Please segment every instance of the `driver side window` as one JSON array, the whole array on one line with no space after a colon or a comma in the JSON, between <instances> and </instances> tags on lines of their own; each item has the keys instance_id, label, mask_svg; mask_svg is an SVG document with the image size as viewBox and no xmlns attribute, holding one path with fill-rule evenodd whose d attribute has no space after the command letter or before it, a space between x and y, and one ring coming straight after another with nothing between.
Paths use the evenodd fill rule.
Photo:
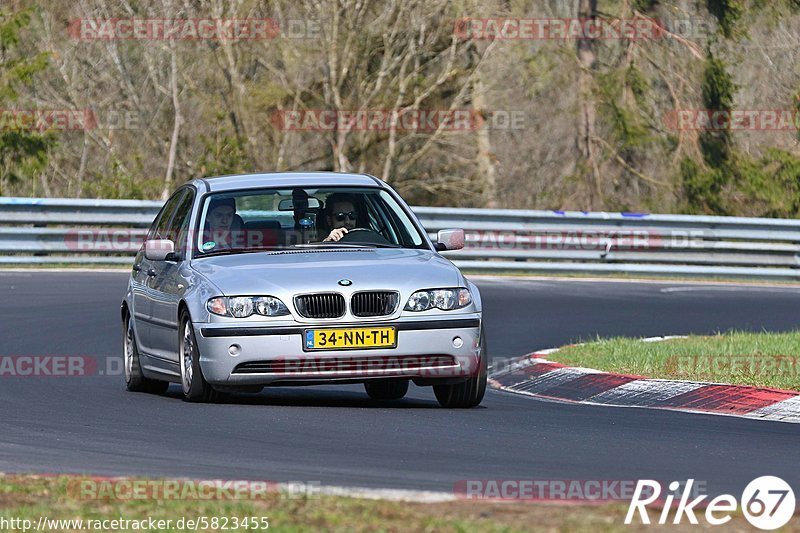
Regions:
<instances>
[{"instance_id":1,"label":"driver side window","mask_svg":"<svg viewBox=\"0 0 800 533\"><path fill-rule=\"evenodd\" d=\"M160 239L169 239L168 230L168 226L181 200L186 193L185 188L173 194L167 201L151 226L147 235L147 240Z\"/></svg>"},{"instance_id":2,"label":"driver side window","mask_svg":"<svg viewBox=\"0 0 800 533\"><path fill-rule=\"evenodd\" d=\"M175 251L182 256L186 249L187 245L187 236L194 200L194 192L188 188L186 193L182 198L175 211L167 231L170 237L175 243Z\"/></svg>"}]
</instances>

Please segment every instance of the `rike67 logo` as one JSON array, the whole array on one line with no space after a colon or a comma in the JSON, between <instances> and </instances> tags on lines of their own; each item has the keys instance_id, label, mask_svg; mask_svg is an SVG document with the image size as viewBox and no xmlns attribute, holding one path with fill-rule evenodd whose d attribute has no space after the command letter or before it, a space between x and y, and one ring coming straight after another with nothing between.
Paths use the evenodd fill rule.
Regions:
<instances>
[{"instance_id":1,"label":"rike67 logo","mask_svg":"<svg viewBox=\"0 0 800 533\"><path fill-rule=\"evenodd\" d=\"M679 500L675 503L675 494L669 494L664 498L660 498L662 490L660 483L653 480L638 480L625 520L625 524L632 524L637 513L642 524L651 524L651 518L647 509L648 505L656 503L662 509L656 523L662 525L670 523L670 513L675 509L671 524L681 524L684 517L692 524L699 524L695 509L705 507L703 516L708 525L724 525L732 519L731 515L737 511L739 504L734 496L729 494L722 494L706 502L708 495L701 495L691 500L694 480L690 478L685 484ZM741 497L741 510L748 522L753 526L762 530L774 530L786 525L795 512L795 496L791 487L783 479L773 476L762 476L750 482L744 490ZM669 486L669 490L674 493L682 484L674 480Z\"/></svg>"}]
</instances>

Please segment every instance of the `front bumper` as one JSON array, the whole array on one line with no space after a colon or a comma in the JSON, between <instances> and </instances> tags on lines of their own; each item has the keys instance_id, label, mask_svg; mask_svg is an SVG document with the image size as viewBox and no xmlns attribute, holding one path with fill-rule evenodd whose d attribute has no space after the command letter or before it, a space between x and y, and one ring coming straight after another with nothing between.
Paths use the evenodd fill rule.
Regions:
<instances>
[{"instance_id":1,"label":"front bumper","mask_svg":"<svg viewBox=\"0 0 800 533\"><path fill-rule=\"evenodd\" d=\"M311 327L333 327L333 324L317 325L300 324L276 327L263 324L249 324L245 326L207 323L194 325L203 376L210 384L230 386L263 385L287 383L353 381L386 378L456 379L471 376L480 368L480 346L481 314L469 314L439 319L401 320L382 322L335 324L336 328L394 326L397 330L397 347L390 349L364 349L303 352L304 330ZM457 337L461 342L454 342Z\"/></svg>"}]
</instances>

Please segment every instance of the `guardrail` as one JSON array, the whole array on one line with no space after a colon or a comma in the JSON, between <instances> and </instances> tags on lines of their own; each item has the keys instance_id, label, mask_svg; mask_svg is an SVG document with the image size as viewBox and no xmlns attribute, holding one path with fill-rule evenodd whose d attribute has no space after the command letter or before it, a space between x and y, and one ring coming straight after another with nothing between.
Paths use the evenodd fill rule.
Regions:
<instances>
[{"instance_id":1,"label":"guardrail","mask_svg":"<svg viewBox=\"0 0 800 533\"><path fill-rule=\"evenodd\" d=\"M614 213L415 207L414 211L432 237L440 229L458 227L465 229L467 240L465 249L444 254L461 267L476 271L549 273L625 273L637 275L678 275L800 280L800 220L732 217ZM145 231L162 204L157 201L0 198L0 264L78 263L83 264L130 264L131 255L140 247Z\"/></svg>"}]
</instances>

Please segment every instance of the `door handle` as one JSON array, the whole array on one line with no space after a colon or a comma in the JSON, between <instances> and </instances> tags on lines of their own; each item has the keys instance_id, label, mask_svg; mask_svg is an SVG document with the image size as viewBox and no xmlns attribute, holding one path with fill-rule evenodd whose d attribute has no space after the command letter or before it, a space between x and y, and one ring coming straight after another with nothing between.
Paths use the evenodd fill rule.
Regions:
<instances>
[{"instance_id":1,"label":"door handle","mask_svg":"<svg viewBox=\"0 0 800 533\"><path fill-rule=\"evenodd\" d=\"M147 276L151 277L155 277L156 276L156 272L155 269L151 268L147 271Z\"/></svg>"}]
</instances>

